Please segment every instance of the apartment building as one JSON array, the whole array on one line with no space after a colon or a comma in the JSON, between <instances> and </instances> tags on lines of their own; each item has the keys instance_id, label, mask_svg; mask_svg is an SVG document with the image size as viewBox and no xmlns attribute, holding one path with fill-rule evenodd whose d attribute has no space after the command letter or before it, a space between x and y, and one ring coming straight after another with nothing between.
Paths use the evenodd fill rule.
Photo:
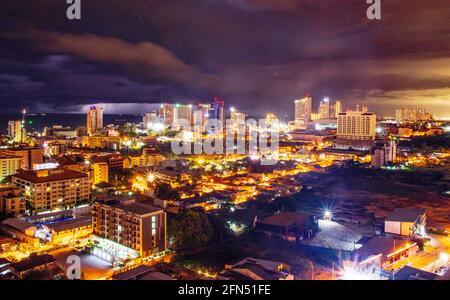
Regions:
<instances>
[{"instance_id":1,"label":"apartment building","mask_svg":"<svg viewBox=\"0 0 450 300\"><path fill-rule=\"evenodd\" d=\"M21 162L20 167L25 170L32 170L34 164L42 164L44 156L44 149L37 147L18 147L16 148L9 148L0 150L0 155L19 157L21 158Z\"/></svg>"},{"instance_id":2,"label":"apartment building","mask_svg":"<svg viewBox=\"0 0 450 300\"><path fill-rule=\"evenodd\" d=\"M17 216L25 213L25 202L21 196L21 192L19 188L13 185L0 185L0 212L9 215Z\"/></svg>"},{"instance_id":3,"label":"apartment building","mask_svg":"<svg viewBox=\"0 0 450 300\"><path fill-rule=\"evenodd\" d=\"M14 174L20 169L21 165L22 158L17 156L0 156L0 182L4 180L7 177Z\"/></svg>"},{"instance_id":4,"label":"apartment building","mask_svg":"<svg viewBox=\"0 0 450 300\"><path fill-rule=\"evenodd\" d=\"M114 197L100 200L93 204L92 212L93 228L94 235L114 242L137 251L142 256L147 256L161 252L166 249L166 214L162 209L143 203L137 202L133 197L123 197L121 198Z\"/></svg>"},{"instance_id":5,"label":"apartment building","mask_svg":"<svg viewBox=\"0 0 450 300\"><path fill-rule=\"evenodd\" d=\"M27 171L16 174L12 176L12 181L15 185L19 186L25 199L36 212L40 212L73 207L85 200L89 199L90 194L90 190L88 174L83 173L66 169L46 169L48 170Z\"/></svg>"}]
</instances>

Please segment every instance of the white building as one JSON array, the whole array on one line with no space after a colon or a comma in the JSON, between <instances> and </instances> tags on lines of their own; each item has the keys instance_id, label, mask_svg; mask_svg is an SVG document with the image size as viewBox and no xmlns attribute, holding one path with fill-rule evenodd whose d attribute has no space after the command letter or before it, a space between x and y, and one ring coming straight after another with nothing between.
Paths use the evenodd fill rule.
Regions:
<instances>
[{"instance_id":1,"label":"white building","mask_svg":"<svg viewBox=\"0 0 450 300\"><path fill-rule=\"evenodd\" d=\"M312 105L312 97L309 95L302 99L295 100L295 123L297 127L305 126L311 121Z\"/></svg>"},{"instance_id":2,"label":"white building","mask_svg":"<svg viewBox=\"0 0 450 300\"><path fill-rule=\"evenodd\" d=\"M349 111L344 113L340 113L338 117L337 130L337 137L336 148L341 149L348 149L350 148L358 150L371 150L376 137L376 114L374 113L359 111Z\"/></svg>"}]
</instances>

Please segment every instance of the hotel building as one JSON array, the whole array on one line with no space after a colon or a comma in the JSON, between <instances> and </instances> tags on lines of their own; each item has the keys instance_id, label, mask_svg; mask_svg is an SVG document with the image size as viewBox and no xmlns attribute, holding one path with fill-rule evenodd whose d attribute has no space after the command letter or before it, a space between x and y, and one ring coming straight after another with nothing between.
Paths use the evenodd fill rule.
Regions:
<instances>
[{"instance_id":1,"label":"hotel building","mask_svg":"<svg viewBox=\"0 0 450 300\"><path fill-rule=\"evenodd\" d=\"M166 213L160 208L137 202L133 197L126 197L120 198L114 197L95 202L92 208L93 232L96 236L119 244L135 251L141 256L147 256L159 253L165 251L166 247Z\"/></svg>"},{"instance_id":2,"label":"hotel building","mask_svg":"<svg viewBox=\"0 0 450 300\"><path fill-rule=\"evenodd\" d=\"M81 202L89 199L90 195L89 179L87 174L66 169L56 169L50 170L31 171L22 172L12 176L12 182L20 188L25 200L28 202L35 212L39 212L74 207Z\"/></svg>"},{"instance_id":3,"label":"hotel building","mask_svg":"<svg viewBox=\"0 0 450 300\"><path fill-rule=\"evenodd\" d=\"M337 135L336 148L341 149L370 150L372 149L376 136L376 115L372 113L360 111L349 111L344 113L340 113L338 117L337 128Z\"/></svg>"},{"instance_id":4,"label":"hotel building","mask_svg":"<svg viewBox=\"0 0 450 300\"><path fill-rule=\"evenodd\" d=\"M103 128L103 108L98 106L91 106L88 111L87 114L86 132L88 135L93 134L100 129Z\"/></svg>"}]
</instances>

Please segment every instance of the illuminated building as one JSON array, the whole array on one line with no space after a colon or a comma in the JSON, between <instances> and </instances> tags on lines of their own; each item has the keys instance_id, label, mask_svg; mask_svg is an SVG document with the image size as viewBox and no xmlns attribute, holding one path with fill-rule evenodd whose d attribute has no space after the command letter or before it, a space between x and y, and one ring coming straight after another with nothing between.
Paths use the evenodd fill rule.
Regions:
<instances>
[{"instance_id":1,"label":"illuminated building","mask_svg":"<svg viewBox=\"0 0 450 300\"><path fill-rule=\"evenodd\" d=\"M297 127L306 125L310 122L311 118L312 108L312 97L309 95L302 99L295 100L295 123Z\"/></svg>"},{"instance_id":2,"label":"illuminated building","mask_svg":"<svg viewBox=\"0 0 450 300\"><path fill-rule=\"evenodd\" d=\"M410 237L415 237L416 235L423 236L425 232L426 222L426 211L423 209L416 209L396 208L385 220L385 233L394 235Z\"/></svg>"},{"instance_id":3,"label":"illuminated building","mask_svg":"<svg viewBox=\"0 0 450 300\"><path fill-rule=\"evenodd\" d=\"M429 113L428 113L422 108L409 109L407 108L396 109L396 119L398 123L415 123L423 121L428 121L433 119L433 115Z\"/></svg>"},{"instance_id":4,"label":"illuminated building","mask_svg":"<svg viewBox=\"0 0 450 300\"><path fill-rule=\"evenodd\" d=\"M17 156L0 156L0 182L4 180L6 177L14 174L19 170L21 166L21 162L22 158Z\"/></svg>"},{"instance_id":5,"label":"illuminated building","mask_svg":"<svg viewBox=\"0 0 450 300\"><path fill-rule=\"evenodd\" d=\"M103 108L98 106L91 106L88 111L87 113L86 132L89 135L93 134L100 129L103 128Z\"/></svg>"},{"instance_id":6,"label":"illuminated building","mask_svg":"<svg viewBox=\"0 0 450 300\"><path fill-rule=\"evenodd\" d=\"M325 98L320 102L318 112L321 120L322 119L329 119L330 117L330 100L329 98Z\"/></svg>"},{"instance_id":7,"label":"illuminated building","mask_svg":"<svg viewBox=\"0 0 450 300\"><path fill-rule=\"evenodd\" d=\"M26 129L24 128L24 124L21 120L17 120L15 121L9 121L8 124L8 136L13 139L14 142L18 143L22 143L26 142Z\"/></svg>"},{"instance_id":8,"label":"illuminated building","mask_svg":"<svg viewBox=\"0 0 450 300\"><path fill-rule=\"evenodd\" d=\"M104 182L108 183L109 181L109 167L107 162L93 162L92 165L92 179L91 184L97 185L98 184Z\"/></svg>"},{"instance_id":9,"label":"illuminated building","mask_svg":"<svg viewBox=\"0 0 450 300\"><path fill-rule=\"evenodd\" d=\"M122 138L119 136L84 136L80 138L80 142L83 147L96 148L101 148L99 149L107 148L117 150L119 149L122 142Z\"/></svg>"},{"instance_id":10,"label":"illuminated building","mask_svg":"<svg viewBox=\"0 0 450 300\"><path fill-rule=\"evenodd\" d=\"M5 214L17 216L25 213L25 202L23 199L19 188L13 185L0 185L0 212Z\"/></svg>"},{"instance_id":11,"label":"illuminated building","mask_svg":"<svg viewBox=\"0 0 450 300\"><path fill-rule=\"evenodd\" d=\"M272 124L278 122L279 122L279 118L273 113L267 113L265 119L267 124Z\"/></svg>"},{"instance_id":12,"label":"illuminated building","mask_svg":"<svg viewBox=\"0 0 450 300\"><path fill-rule=\"evenodd\" d=\"M210 115L211 105L211 104L198 103L193 115L193 124L196 125L201 126L202 130L204 130Z\"/></svg>"},{"instance_id":13,"label":"illuminated building","mask_svg":"<svg viewBox=\"0 0 450 300\"><path fill-rule=\"evenodd\" d=\"M382 269L388 270L390 265L396 262L414 255L418 252L418 247L416 243L410 242L403 240L377 236L375 236L360 248L352 252L350 259L344 259L344 279L352 280L371 279L382 279L383 276Z\"/></svg>"},{"instance_id":14,"label":"illuminated building","mask_svg":"<svg viewBox=\"0 0 450 300\"><path fill-rule=\"evenodd\" d=\"M49 170L27 171L16 174L12 176L12 182L20 187L22 194L24 198L36 212L40 212L58 209L62 209L75 206L82 201L88 200L90 195L89 179L87 174L65 169L58 169L54 170Z\"/></svg>"},{"instance_id":15,"label":"illuminated building","mask_svg":"<svg viewBox=\"0 0 450 300\"><path fill-rule=\"evenodd\" d=\"M375 147L372 150L372 157L371 164L373 167L380 168L384 166L388 163L395 163L397 154L396 155L397 148L397 144L396 140L387 140L385 141L381 141L376 143Z\"/></svg>"},{"instance_id":16,"label":"illuminated building","mask_svg":"<svg viewBox=\"0 0 450 300\"><path fill-rule=\"evenodd\" d=\"M77 129L71 129L71 127L64 127L60 125L55 125L50 128L49 127L45 127L43 132L43 136L50 136L68 138L74 138L78 136L78 132Z\"/></svg>"},{"instance_id":17,"label":"illuminated building","mask_svg":"<svg viewBox=\"0 0 450 300\"><path fill-rule=\"evenodd\" d=\"M341 149L348 149L350 148L358 150L368 150L372 149L376 134L376 115L373 113L367 113L359 111L349 111L344 113L340 113L338 117L337 132L337 137L336 148Z\"/></svg>"},{"instance_id":18,"label":"illuminated building","mask_svg":"<svg viewBox=\"0 0 450 300\"><path fill-rule=\"evenodd\" d=\"M193 124L192 123L192 105L177 104L175 105L174 116L174 124L177 129L184 129L182 128L185 123L189 125Z\"/></svg>"},{"instance_id":19,"label":"illuminated building","mask_svg":"<svg viewBox=\"0 0 450 300\"><path fill-rule=\"evenodd\" d=\"M330 118L335 119L336 119L341 112L342 112L342 108L341 101L339 101L337 100L334 105L331 105L330 110Z\"/></svg>"},{"instance_id":20,"label":"illuminated building","mask_svg":"<svg viewBox=\"0 0 450 300\"><path fill-rule=\"evenodd\" d=\"M230 110L230 117L231 123L233 128L239 132L245 132L245 124L247 116L245 113L238 111L235 107L231 107Z\"/></svg>"},{"instance_id":21,"label":"illuminated building","mask_svg":"<svg viewBox=\"0 0 450 300\"><path fill-rule=\"evenodd\" d=\"M145 129L150 129L154 127L156 126L154 125L161 123L161 120L156 111L151 111L153 112L147 113L143 116L143 125Z\"/></svg>"},{"instance_id":22,"label":"illuminated building","mask_svg":"<svg viewBox=\"0 0 450 300\"><path fill-rule=\"evenodd\" d=\"M219 121L223 129L225 125L224 104L224 100L223 100L217 97L214 97L210 113L210 119L214 119Z\"/></svg>"},{"instance_id":23,"label":"illuminated building","mask_svg":"<svg viewBox=\"0 0 450 300\"><path fill-rule=\"evenodd\" d=\"M175 111L175 105L166 103L160 105L159 114L160 118L161 117L164 124L164 125L168 127L173 125L175 116L174 117Z\"/></svg>"},{"instance_id":24,"label":"illuminated building","mask_svg":"<svg viewBox=\"0 0 450 300\"><path fill-rule=\"evenodd\" d=\"M114 198L101 200L94 203L92 209L93 233L97 236L112 241L136 251L142 256L147 256L161 252L166 249L166 213L161 209L145 204L136 202L134 198L128 197L123 198Z\"/></svg>"},{"instance_id":25,"label":"illuminated building","mask_svg":"<svg viewBox=\"0 0 450 300\"><path fill-rule=\"evenodd\" d=\"M43 163L44 152L44 148L34 147L19 147L15 148L9 148L0 150L0 154L8 156L21 157L21 161L20 168L27 170L32 170L34 164L39 164Z\"/></svg>"}]
</instances>

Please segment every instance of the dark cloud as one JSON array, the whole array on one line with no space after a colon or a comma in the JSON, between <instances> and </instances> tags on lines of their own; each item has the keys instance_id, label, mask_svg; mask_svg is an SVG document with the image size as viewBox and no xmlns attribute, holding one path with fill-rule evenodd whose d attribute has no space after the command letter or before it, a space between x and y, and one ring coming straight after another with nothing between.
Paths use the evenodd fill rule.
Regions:
<instances>
[{"instance_id":1,"label":"dark cloud","mask_svg":"<svg viewBox=\"0 0 450 300\"><path fill-rule=\"evenodd\" d=\"M227 102L257 114L271 109L284 115L292 113L292 100L311 92L316 100L326 96L344 99L347 107L359 102L367 103L377 111L391 113L396 105L420 105L438 113L450 113L445 105L450 99L450 40L448 0L437 0L430 2L415 0L382 1L382 21L369 21L366 17L367 3L363 0L336 1L332 0L128 0L97 0L83 1L82 21L65 20L65 1L6 0L1 18L0 52L3 80L0 75L1 107L13 109L12 100L20 105L21 99L32 99L38 109L50 109L73 108L94 102L151 102L202 99L206 100L215 95L225 98Z\"/></svg>"}]
</instances>

